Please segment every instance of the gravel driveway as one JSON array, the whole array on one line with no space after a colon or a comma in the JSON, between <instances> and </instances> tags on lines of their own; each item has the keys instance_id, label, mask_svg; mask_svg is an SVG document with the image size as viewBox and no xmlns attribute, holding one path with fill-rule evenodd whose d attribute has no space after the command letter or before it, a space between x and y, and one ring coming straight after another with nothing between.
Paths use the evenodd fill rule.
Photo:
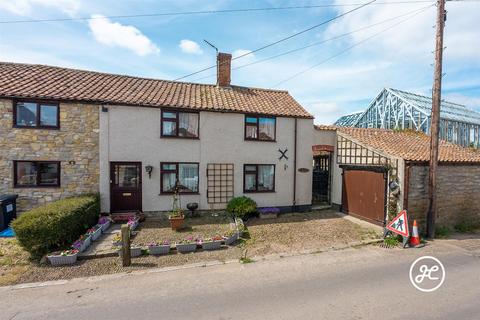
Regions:
<instances>
[{"instance_id":1,"label":"gravel driveway","mask_svg":"<svg viewBox=\"0 0 480 320\"><path fill-rule=\"evenodd\" d=\"M270 220L252 219L247 222L248 232L243 239L236 245L212 252L203 251L187 254L170 254L166 256L144 256L132 259L132 266L123 269L119 257L102 258L82 261L73 266L63 267L53 267L28 261L27 256L14 250L17 263L13 265L2 266L0 277L0 285L19 283L66 279L122 272L128 272L133 270L180 265L208 261L223 261L241 258L247 251L248 257L252 257L273 254L323 250L377 237L377 233L371 229L365 228L339 216L333 211L324 210L305 213L286 214L276 219ZM164 235L158 235L155 230L152 223L146 222L143 228L144 232L142 237L142 228L133 243L142 243L150 241L154 238L160 241ZM6 252L3 257L4 260L12 260ZM17 264L22 266L22 272L18 274ZM202 230L208 233L211 227L206 227ZM0 240L0 253L2 248L2 244ZM198 233L199 229L192 228Z\"/></svg>"}]
</instances>

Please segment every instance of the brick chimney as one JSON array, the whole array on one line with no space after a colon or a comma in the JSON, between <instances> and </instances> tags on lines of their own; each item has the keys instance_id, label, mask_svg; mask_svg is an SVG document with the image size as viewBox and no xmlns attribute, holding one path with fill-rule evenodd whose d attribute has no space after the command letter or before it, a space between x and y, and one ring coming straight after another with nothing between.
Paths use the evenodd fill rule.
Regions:
<instances>
[{"instance_id":1,"label":"brick chimney","mask_svg":"<svg viewBox=\"0 0 480 320\"><path fill-rule=\"evenodd\" d=\"M217 55L217 86L224 87L228 87L230 86L231 78L231 63L232 55L230 54L219 52Z\"/></svg>"}]
</instances>

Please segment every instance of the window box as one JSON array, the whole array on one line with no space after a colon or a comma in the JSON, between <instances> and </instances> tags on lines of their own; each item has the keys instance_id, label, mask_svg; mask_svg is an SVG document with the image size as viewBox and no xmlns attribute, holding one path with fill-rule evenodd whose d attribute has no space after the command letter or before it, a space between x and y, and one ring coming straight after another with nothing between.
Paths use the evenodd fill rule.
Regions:
<instances>
[{"instance_id":1,"label":"window box","mask_svg":"<svg viewBox=\"0 0 480 320\"><path fill-rule=\"evenodd\" d=\"M275 164L244 164L244 193L265 192L275 192Z\"/></svg>"},{"instance_id":2,"label":"window box","mask_svg":"<svg viewBox=\"0 0 480 320\"><path fill-rule=\"evenodd\" d=\"M161 138L175 138L198 139L199 137L199 112L187 112L174 110L164 109L161 112Z\"/></svg>"},{"instance_id":3,"label":"window box","mask_svg":"<svg viewBox=\"0 0 480 320\"><path fill-rule=\"evenodd\" d=\"M60 115L59 104L55 102L35 101L14 101L13 110L13 127L18 128L29 128L52 129L59 129L59 123Z\"/></svg>"},{"instance_id":4,"label":"window box","mask_svg":"<svg viewBox=\"0 0 480 320\"><path fill-rule=\"evenodd\" d=\"M274 117L263 116L249 115L245 115L245 121L244 138L245 140L262 141L276 141L276 118Z\"/></svg>"},{"instance_id":5,"label":"window box","mask_svg":"<svg viewBox=\"0 0 480 320\"><path fill-rule=\"evenodd\" d=\"M14 161L13 165L14 167L14 188L31 187L60 187L60 161Z\"/></svg>"}]
</instances>

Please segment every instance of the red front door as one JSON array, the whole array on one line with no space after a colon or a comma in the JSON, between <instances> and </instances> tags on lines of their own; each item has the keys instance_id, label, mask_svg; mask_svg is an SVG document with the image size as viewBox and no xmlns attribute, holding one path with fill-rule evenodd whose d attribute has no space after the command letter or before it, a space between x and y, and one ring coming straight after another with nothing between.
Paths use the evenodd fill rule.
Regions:
<instances>
[{"instance_id":1,"label":"red front door","mask_svg":"<svg viewBox=\"0 0 480 320\"><path fill-rule=\"evenodd\" d=\"M110 202L111 212L142 211L142 191L141 162L110 162L110 190L111 200Z\"/></svg>"}]
</instances>

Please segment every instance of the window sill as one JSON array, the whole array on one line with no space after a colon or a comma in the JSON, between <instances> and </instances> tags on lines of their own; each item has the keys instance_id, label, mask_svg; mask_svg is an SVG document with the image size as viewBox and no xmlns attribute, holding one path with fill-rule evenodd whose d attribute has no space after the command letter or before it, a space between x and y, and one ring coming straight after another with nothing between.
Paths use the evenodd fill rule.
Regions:
<instances>
[{"instance_id":1,"label":"window sill","mask_svg":"<svg viewBox=\"0 0 480 320\"><path fill-rule=\"evenodd\" d=\"M60 130L60 127L42 126L25 126L13 125L12 129L13 128L18 129L31 129L48 130Z\"/></svg>"},{"instance_id":2,"label":"window sill","mask_svg":"<svg viewBox=\"0 0 480 320\"><path fill-rule=\"evenodd\" d=\"M250 191L244 190L244 193L274 193L277 191L273 190L257 191Z\"/></svg>"},{"instance_id":3,"label":"window sill","mask_svg":"<svg viewBox=\"0 0 480 320\"><path fill-rule=\"evenodd\" d=\"M177 139L194 140L200 140L200 138L198 137L187 137L175 136L171 136L161 135L160 138L173 139Z\"/></svg>"},{"instance_id":4,"label":"window sill","mask_svg":"<svg viewBox=\"0 0 480 320\"><path fill-rule=\"evenodd\" d=\"M14 185L13 188L16 189L33 189L38 188L42 189L49 188L58 188L62 187L60 185L44 186L43 185L41 186L34 185L28 186L22 186Z\"/></svg>"},{"instance_id":5,"label":"window sill","mask_svg":"<svg viewBox=\"0 0 480 320\"><path fill-rule=\"evenodd\" d=\"M244 138L244 141L260 142L278 142L275 140L268 140L252 139Z\"/></svg>"},{"instance_id":6,"label":"window sill","mask_svg":"<svg viewBox=\"0 0 480 320\"><path fill-rule=\"evenodd\" d=\"M183 192L178 194L180 195L178 196L187 195L200 195L200 193L198 192ZM171 196L175 194L172 192L163 192L157 195L162 196Z\"/></svg>"}]
</instances>

